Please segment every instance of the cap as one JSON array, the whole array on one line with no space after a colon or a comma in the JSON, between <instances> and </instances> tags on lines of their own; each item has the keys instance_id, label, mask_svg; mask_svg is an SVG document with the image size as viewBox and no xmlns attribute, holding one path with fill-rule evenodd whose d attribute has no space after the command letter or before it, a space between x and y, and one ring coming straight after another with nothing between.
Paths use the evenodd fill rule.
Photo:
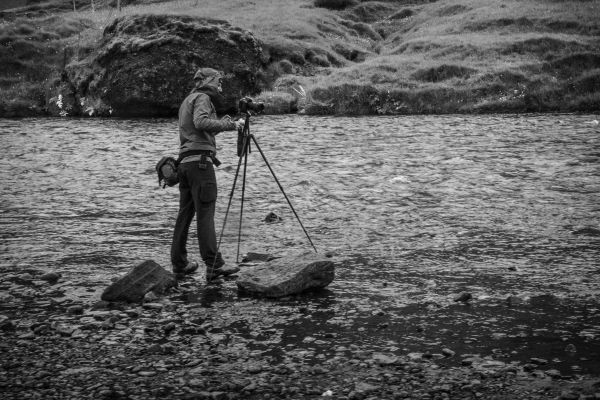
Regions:
<instances>
[{"instance_id":1,"label":"cap","mask_svg":"<svg viewBox=\"0 0 600 400\"><path fill-rule=\"evenodd\" d=\"M204 80L210 77L216 76L221 77L222 75L223 74L219 71L211 68L199 68L195 74L193 79L196 81L200 80Z\"/></svg>"}]
</instances>

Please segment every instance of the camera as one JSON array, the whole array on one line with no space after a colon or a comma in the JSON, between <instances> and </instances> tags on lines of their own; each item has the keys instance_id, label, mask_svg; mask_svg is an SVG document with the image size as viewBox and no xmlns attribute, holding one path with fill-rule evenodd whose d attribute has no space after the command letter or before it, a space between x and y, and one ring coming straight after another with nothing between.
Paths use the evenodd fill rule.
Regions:
<instances>
[{"instance_id":1,"label":"camera","mask_svg":"<svg viewBox=\"0 0 600 400\"><path fill-rule=\"evenodd\" d=\"M255 113L259 113L263 111L265 107L263 102L254 102L252 98L248 97L245 97L240 100L239 99L238 108L240 113L245 114L251 111Z\"/></svg>"}]
</instances>

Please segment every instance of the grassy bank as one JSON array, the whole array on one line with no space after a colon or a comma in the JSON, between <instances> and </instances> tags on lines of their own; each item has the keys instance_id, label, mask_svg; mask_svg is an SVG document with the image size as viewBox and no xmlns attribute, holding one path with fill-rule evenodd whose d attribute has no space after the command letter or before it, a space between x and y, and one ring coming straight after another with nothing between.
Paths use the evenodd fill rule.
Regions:
<instances>
[{"instance_id":1,"label":"grassy bank","mask_svg":"<svg viewBox=\"0 0 600 400\"><path fill-rule=\"evenodd\" d=\"M233 0L179 0L162 2L124 1L120 12L108 1L94 0L94 11L89 1L77 1L77 12L60 9L57 2L44 2L2 12L3 21L0 25L0 89L3 93L0 112L4 116L42 112L59 80L64 65L84 56L96 47L105 27L118 15L143 13L181 14L227 20L232 24L251 31L263 42L265 69L259 78L269 101L289 101L290 95L274 95L273 90L291 93L294 106L274 104L272 110L295 110L300 103L308 113L377 114L475 112L572 111L600 111L600 23L597 18L600 8L597 1L497 0L388 1L382 2L292 0L241 2ZM314 4L333 6L328 9Z\"/></svg>"},{"instance_id":2,"label":"grassy bank","mask_svg":"<svg viewBox=\"0 0 600 400\"><path fill-rule=\"evenodd\" d=\"M451 0L416 6L408 6L399 12L400 18L390 16L372 24L382 35L379 52L365 62L344 67L316 80L311 87L316 110L357 113L407 113L558 111L600 111L600 23L596 17L600 14L598 2L572 1L533 1ZM357 103L356 98L361 91L370 100Z\"/></svg>"}]
</instances>

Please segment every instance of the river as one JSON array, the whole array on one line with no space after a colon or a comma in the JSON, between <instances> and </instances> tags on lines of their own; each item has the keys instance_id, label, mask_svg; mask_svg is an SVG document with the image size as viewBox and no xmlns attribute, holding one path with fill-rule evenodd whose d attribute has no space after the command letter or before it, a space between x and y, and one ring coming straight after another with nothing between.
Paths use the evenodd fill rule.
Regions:
<instances>
[{"instance_id":1,"label":"river","mask_svg":"<svg viewBox=\"0 0 600 400\"><path fill-rule=\"evenodd\" d=\"M304 300L313 311L310 319L281 329L280 343L302 345L316 355L320 343L311 341L326 327L337 329L340 343L358 341L393 351L437 351L444 345L462 353L494 353L525 362L533 355L547 358L552 367L566 371L599 373L600 325L600 134L599 115L517 115L362 117L256 116L250 128L319 252L332 252L339 258L335 280L324 292ZM0 275L28 270L59 271L68 284L67 298L92 303L110 280L144 259L152 259L170 269L168 251L178 203L177 188L158 188L154 166L159 157L177 153L176 120L66 119L0 120L2 142ZM256 147L249 154L240 253L256 252L280 255L312 249ZM218 135L220 166L216 175L220 186L216 223L220 232L237 164L235 134L231 132ZM241 192L235 191L221 247L227 263L236 263ZM203 306L240 303L232 281L212 300L203 299ZM454 297L465 290L474 296L470 306L454 302ZM272 211L283 219L278 223L265 223L264 218ZM193 240L189 246L192 256L199 257ZM578 352L564 352L566 345L573 344Z\"/></svg>"}]
</instances>

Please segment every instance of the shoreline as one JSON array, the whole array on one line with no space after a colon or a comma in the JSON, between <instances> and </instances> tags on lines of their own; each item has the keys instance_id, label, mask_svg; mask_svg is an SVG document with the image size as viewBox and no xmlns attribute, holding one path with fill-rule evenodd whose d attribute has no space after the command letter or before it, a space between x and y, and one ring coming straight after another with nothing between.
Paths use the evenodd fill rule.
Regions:
<instances>
[{"instance_id":1,"label":"shoreline","mask_svg":"<svg viewBox=\"0 0 600 400\"><path fill-rule=\"evenodd\" d=\"M291 399L330 398L342 400L379 399L507 399L524 398L547 399L596 399L600 393L600 376L575 374L568 377L544 365L546 361L535 357L527 364L504 360L500 356L456 355L448 348L440 353L410 352L402 355L371 350L365 341L356 340L346 348L343 331L331 330L316 338L293 346L283 346L278 329L271 324L280 318L301 318L317 311L313 302L328 291L274 300L262 300L236 295L233 282L204 286L194 278L183 280L175 291L161 297L149 296L140 304L93 302L86 304L57 298L53 286L66 287L62 280L47 282L48 276L31 270L8 280L36 291L35 300L28 306L20 302L19 311L24 317L3 315L0 333L4 355L0 387L6 399L36 398L79 398L83 397L137 399L166 397L176 399ZM306 357L306 349L314 342L336 350L329 355ZM245 325L257 334L241 334L240 328ZM88 288L98 292L99 286L91 284ZM281 355L269 352L278 347Z\"/></svg>"}]
</instances>

